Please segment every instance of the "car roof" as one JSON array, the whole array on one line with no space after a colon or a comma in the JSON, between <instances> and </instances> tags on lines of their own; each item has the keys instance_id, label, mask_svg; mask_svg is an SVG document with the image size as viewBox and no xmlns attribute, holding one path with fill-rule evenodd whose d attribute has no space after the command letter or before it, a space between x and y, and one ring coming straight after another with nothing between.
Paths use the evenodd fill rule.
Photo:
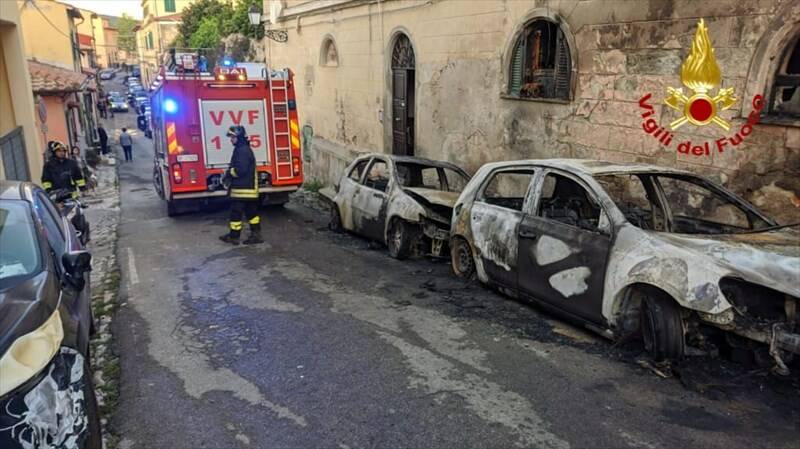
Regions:
<instances>
[{"instance_id":1,"label":"car roof","mask_svg":"<svg viewBox=\"0 0 800 449\"><path fill-rule=\"evenodd\" d=\"M18 181L0 180L0 200L27 200L32 197L33 191L39 187L30 182Z\"/></svg>"},{"instance_id":2,"label":"car roof","mask_svg":"<svg viewBox=\"0 0 800 449\"><path fill-rule=\"evenodd\" d=\"M684 170L641 163L634 163L614 162L585 159L574 159L561 158L557 159L538 159L507 161L497 162L486 164L486 166L492 169L518 166L523 165L530 165L554 168L591 175L596 175L618 173L634 173L651 172L693 175L693 173Z\"/></svg>"},{"instance_id":3,"label":"car roof","mask_svg":"<svg viewBox=\"0 0 800 449\"><path fill-rule=\"evenodd\" d=\"M358 156L361 157L386 157L391 158L394 162L422 164L427 165L451 168L463 171L463 169L454 164L447 162L412 156L395 155L380 153L368 153Z\"/></svg>"}]
</instances>

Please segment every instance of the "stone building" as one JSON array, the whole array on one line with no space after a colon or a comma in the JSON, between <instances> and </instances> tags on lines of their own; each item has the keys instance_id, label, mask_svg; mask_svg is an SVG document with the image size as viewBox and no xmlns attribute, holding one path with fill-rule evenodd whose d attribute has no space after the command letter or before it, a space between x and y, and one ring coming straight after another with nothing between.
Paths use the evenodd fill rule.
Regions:
<instances>
[{"instance_id":1,"label":"stone building","mask_svg":"<svg viewBox=\"0 0 800 449\"><path fill-rule=\"evenodd\" d=\"M688 2L668 0L403 0L334 0L318 1L264 0L266 27L289 31L287 44L264 39L263 50L272 66L294 69L306 155L312 175L328 182L340 175L343 165L360 151L406 153L452 161L471 171L488 161L551 157L595 158L616 161L643 161L684 168L712 176L782 220L800 221L800 91L797 87L800 74L800 1L786 0ZM666 128L683 113L664 105L668 87L683 88L678 73L692 46L699 20L704 18L721 72L721 88L733 87L736 103L719 115L731 125L728 131L715 124L700 126L685 124L661 141L644 132L640 99L649 93L655 123ZM721 151L715 147L717 139L733 137L745 125L756 93L766 98L757 123L738 146L723 142Z\"/></svg>"}]
</instances>

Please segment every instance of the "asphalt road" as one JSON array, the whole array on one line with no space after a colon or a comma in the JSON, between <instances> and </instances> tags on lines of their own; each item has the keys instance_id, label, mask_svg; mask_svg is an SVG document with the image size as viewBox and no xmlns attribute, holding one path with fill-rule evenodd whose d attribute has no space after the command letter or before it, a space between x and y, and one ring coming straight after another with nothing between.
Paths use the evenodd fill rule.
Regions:
<instances>
[{"instance_id":1,"label":"asphalt road","mask_svg":"<svg viewBox=\"0 0 800 449\"><path fill-rule=\"evenodd\" d=\"M682 448L797 448L800 443L800 392L798 375L781 381L736 363L697 356L673 368L671 377L664 379L637 364L642 348L635 343L619 346L582 332L529 305L518 303L476 284L465 284L452 276L446 263L421 259L400 262L356 236L331 234L324 215L296 204L261 211L266 243L255 247L231 247L216 239L227 227L226 208L169 218L151 183L152 141L136 132L133 162L120 167L122 216L117 252L123 275L120 308L113 325L122 372L120 406L111 424L123 448L391 448L395 447ZM135 114L118 114L117 124L135 125Z\"/></svg>"}]
</instances>

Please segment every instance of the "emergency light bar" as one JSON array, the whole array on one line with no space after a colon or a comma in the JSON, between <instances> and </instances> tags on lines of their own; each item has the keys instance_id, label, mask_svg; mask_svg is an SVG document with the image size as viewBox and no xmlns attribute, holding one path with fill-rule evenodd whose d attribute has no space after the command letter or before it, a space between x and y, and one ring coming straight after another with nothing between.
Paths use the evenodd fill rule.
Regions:
<instances>
[{"instance_id":1,"label":"emergency light bar","mask_svg":"<svg viewBox=\"0 0 800 449\"><path fill-rule=\"evenodd\" d=\"M241 68L234 67L230 68L224 67L216 67L214 75L216 80L221 81L226 81L230 80L237 81L243 81L247 80L247 74L245 69Z\"/></svg>"}]
</instances>

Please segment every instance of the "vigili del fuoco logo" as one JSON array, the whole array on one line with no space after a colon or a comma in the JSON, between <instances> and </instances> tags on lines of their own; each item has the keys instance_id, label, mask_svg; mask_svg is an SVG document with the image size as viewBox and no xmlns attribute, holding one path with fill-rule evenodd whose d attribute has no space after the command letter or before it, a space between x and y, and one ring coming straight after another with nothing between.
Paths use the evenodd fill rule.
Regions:
<instances>
[{"instance_id":1,"label":"vigili del fuoco logo","mask_svg":"<svg viewBox=\"0 0 800 449\"><path fill-rule=\"evenodd\" d=\"M682 64L680 71L680 81L690 92L684 93L683 88L667 87L667 98L663 101L668 107L678 112L680 116L668 124L669 131L660 125L652 116L655 111L650 102L652 94L648 93L639 100L639 106L643 111L641 115L643 119L642 127L645 132L655 138L666 147L670 147L674 136L673 131L688 123L697 127L714 125L724 132L730 131L731 124L720 116L719 112L731 108L738 101L732 87L715 90L721 84L721 72L716 60L713 49L704 20L700 19L692 44L691 51ZM677 152L699 156L709 156L712 150L721 153L726 149L738 146L751 133L753 128L760 120L760 112L764 106L763 97L757 94L751 101L753 109L745 122L734 135L724 136L712 141L696 142L689 140L677 143Z\"/></svg>"}]
</instances>

